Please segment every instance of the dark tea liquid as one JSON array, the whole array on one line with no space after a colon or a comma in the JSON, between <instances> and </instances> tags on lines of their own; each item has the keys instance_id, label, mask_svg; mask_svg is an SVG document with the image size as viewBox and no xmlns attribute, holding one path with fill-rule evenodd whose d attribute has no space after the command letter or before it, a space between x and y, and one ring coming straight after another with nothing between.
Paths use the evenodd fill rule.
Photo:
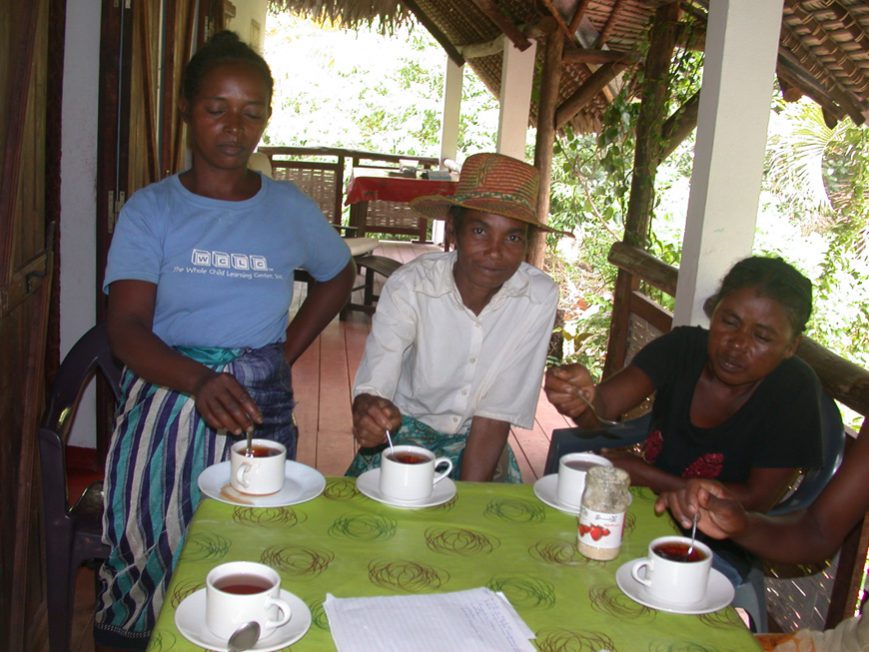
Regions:
<instances>
[{"instance_id":1,"label":"dark tea liquid","mask_svg":"<svg viewBox=\"0 0 869 652\"><path fill-rule=\"evenodd\" d=\"M272 583L266 578L252 574L233 574L221 578L213 583L214 587L226 593L241 595L250 595L264 592L272 588Z\"/></svg>"},{"instance_id":2,"label":"dark tea liquid","mask_svg":"<svg viewBox=\"0 0 869 652\"><path fill-rule=\"evenodd\" d=\"M574 460L565 462L565 466L573 470L587 472L591 468L599 465L594 462L583 460Z\"/></svg>"},{"instance_id":3,"label":"dark tea liquid","mask_svg":"<svg viewBox=\"0 0 869 652\"><path fill-rule=\"evenodd\" d=\"M703 561L706 557L705 553L696 547L689 553L690 545L682 542L669 542L656 545L653 549L654 553L663 558L668 560L680 562L694 562Z\"/></svg>"},{"instance_id":4,"label":"dark tea liquid","mask_svg":"<svg viewBox=\"0 0 869 652\"><path fill-rule=\"evenodd\" d=\"M281 451L277 448L259 445L255 445L251 447L250 453L247 453L246 449L242 449L244 450L243 454L246 456L259 458L275 456L279 455Z\"/></svg>"},{"instance_id":5,"label":"dark tea liquid","mask_svg":"<svg viewBox=\"0 0 869 652\"><path fill-rule=\"evenodd\" d=\"M421 464L430 461L428 457L410 452L397 452L387 456L393 461L404 464Z\"/></svg>"}]
</instances>

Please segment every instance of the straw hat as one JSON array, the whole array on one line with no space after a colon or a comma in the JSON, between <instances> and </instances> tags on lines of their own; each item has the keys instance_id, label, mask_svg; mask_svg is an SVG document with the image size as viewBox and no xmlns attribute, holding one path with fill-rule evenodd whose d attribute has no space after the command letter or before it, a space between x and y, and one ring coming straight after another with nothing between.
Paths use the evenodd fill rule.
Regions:
<instances>
[{"instance_id":1,"label":"straw hat","mask_svg":"<svg viewBox=\"0 0 869 652\"><path fill-rule=\"evenodd\" d=\"M502 154L492 153L479 153L471 156L464 161L455 192L452 196L442 195L427 195L413 199L410 203L415 210L431 219L446 219L450 206L458 206L503 216L528 223L542 230L560 232L538 221L537 202L540 182L538 170L527 163Z\"/></svg>"}]
</instances>

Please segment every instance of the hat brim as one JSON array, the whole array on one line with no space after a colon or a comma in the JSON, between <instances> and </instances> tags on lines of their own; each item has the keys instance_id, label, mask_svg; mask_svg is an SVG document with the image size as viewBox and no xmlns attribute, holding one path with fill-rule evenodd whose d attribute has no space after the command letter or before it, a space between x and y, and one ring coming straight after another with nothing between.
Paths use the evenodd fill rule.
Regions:
<instances>
[{"instance_id":1,"label":"hat brim","mask_svg":"<svg viewBox=\"0 0 869 652\"><path fill-rule=\"evenodd\" d=\"M445 195L428 195L415 198L410 203L411 207L421 214L430 219L447 219L451 207L456 206L494 214L524 222L541 230L566 235L573 235L542 223L532 214L514 203L495 198L472 197L467 198Z\"/></svg>"}]
</instances>

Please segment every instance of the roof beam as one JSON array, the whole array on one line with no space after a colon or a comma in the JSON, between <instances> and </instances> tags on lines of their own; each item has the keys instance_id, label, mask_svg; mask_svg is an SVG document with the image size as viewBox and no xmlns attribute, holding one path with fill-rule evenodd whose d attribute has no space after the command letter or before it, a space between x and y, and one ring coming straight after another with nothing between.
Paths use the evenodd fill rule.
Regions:
<instances>
[{"instance_id":1,"label":"roof beam","mask_svg":"<svg viewBox=\"0 0 869 652\"><path fill-rule=\"evenodd\" d=\"M502 34L487 42L474 43L458 46L458 50L465 59L472 59L481 58L498 54L503 52L505 36Z\"/></svg>"},{"instance_id":2,"label":"roof beam","mask_svg":"<svg viewBox=\"0 0 869 652\"><path fill-rule=\"evenodd\" d=\"M562 58L562 63L570 64L575 63L590 64L599 65L609 63L622 63L628 65L638 63L641 59L641 55L634 52L621 52L610 50L591 49L581 48L571 48L564 51Z\"/></svg>"},{"instance_id":3,"label":"roof beam","mask_svg":"<svg viewBox=\"0 0 869 652\"><path fill-rule=\"evenodd\" d=\"M610 62L601 66L589 77L585 84L578 89L573 95L562 103L558 108L555 115L555 125L558 130L572 119L583 107L591 101L598 92L602 91L604 87L623 71L627 66L623 64Z\"/></svg>"},{"instance_id":4,"label":"roof beam","mask_svg":"<svg viewBox=\"0 0 869 652\"><path fill-rule=\"evenodd\" d=\"M530 47L531 43L522 31L506 16L501 12L493 0L472 0L479 10L490 19L519 50L523 51Z\"/></svg>"},{"instance_id":5,"label":"roof beam","mask_svg":"<svg viewBox=\"0 0 869 652\"><path fill-rule=\"evenodd\" d=\"M423 27L428 30L439 44L443 47L447 54L457 65L461 66L465 64L465 60L459 51L452 44L443 32L420 8L415 0L402 0L402 2L414 15Z\"/></svg>"}]
</instances>

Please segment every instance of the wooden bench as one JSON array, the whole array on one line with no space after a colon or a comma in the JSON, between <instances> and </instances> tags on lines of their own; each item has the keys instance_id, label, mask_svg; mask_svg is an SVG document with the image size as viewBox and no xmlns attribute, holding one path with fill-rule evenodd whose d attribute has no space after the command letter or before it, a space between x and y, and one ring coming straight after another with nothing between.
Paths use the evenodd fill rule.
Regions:
<instances>
[{"instance_id":1,"label":"wooden bench","mask_svg":"<svg viewBox=\"0 0 869 652\"><path fill-rule=\"evenodd\" d=\"M394 259L383 256L370 254L354 258L360 274L364 269L364 280L363 284L353 288L353 291L363 290L363 300L361 304L352 302L351 298L341 311L340 319L345 319L351 310L358 310L370 315L375 311L375 304L379 297L374 291L375 274L379 274L387 279L402 263Z\"/></svg>"}]
</instances>

